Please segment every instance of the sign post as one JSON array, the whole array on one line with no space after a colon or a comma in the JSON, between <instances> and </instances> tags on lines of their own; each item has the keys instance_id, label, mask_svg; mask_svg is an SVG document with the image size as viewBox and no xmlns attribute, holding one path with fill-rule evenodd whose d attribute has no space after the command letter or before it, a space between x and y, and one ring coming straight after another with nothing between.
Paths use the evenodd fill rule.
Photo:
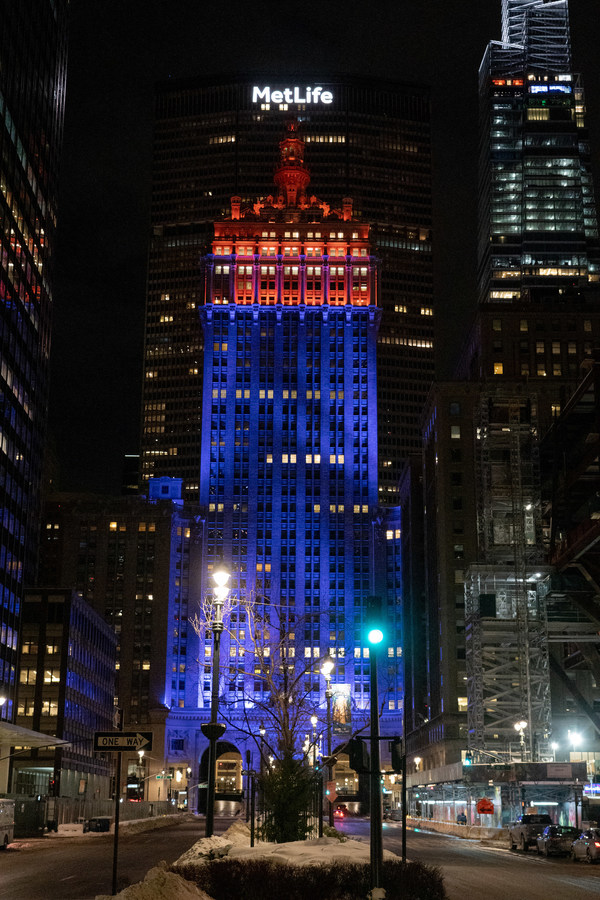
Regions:
<instances>
[{"instance_id":1,"label":"sign post","mask_svg":"<svg viewBox=\"0 0 600 900\"><path fill-rule=\"evenodd\" d=\"M129 751L152 750L153 732L124 732L120 731L110 732L94 732L94 751L112 752L117 754L117 763L115 781L114 845L113 856L112 885L112 895L116 896L117 890L118 845L119 835L120 803L122 758L120 753ZM119 709L118 726L122 727L120 716L121 712Z\"/></svg>"}]
</instances>

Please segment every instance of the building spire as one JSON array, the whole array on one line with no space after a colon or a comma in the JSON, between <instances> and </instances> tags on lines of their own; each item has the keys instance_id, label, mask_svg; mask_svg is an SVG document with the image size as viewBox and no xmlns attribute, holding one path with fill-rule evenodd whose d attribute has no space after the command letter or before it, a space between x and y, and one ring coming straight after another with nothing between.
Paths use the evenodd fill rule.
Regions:
<instances>
[{"instance_id":1,"label":"building spire","mask_svg":"<svg viewBox=\"0 0 600 900\"><path fill-rule=\"evenodd\" d=\"M285 206L302 206L305 199L306 189L310 181L310 173L304 162L304 154L305 142L298 136L298 123L296 119L288 121L286 137L280 143L280 163L275 171L274 180Z\"/></svg>"}]
</instances>

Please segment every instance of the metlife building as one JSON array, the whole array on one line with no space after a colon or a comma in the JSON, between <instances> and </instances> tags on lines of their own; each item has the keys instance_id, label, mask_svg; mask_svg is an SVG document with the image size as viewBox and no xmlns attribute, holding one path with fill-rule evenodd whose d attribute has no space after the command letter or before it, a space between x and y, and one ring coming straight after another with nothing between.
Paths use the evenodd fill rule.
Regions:
<instances>
[{"instance_id":1,"label":"metlife building","mask_svg":"<svg viewBox=\"0 0 600 900\"><path fill-rule=\"evenodd\" d=\"M306 147L306 161L311 173L311 190L337 208L345 197L352 197L355 216L370 224L374 251L382 261L380 302L384 314L378 340L378 386L379 501L396 505L398 480L404 459L420 449L420 414L434 373L431 223L430 101L426 87L354 78L325 81L290 77L286 80L202 80L170 81L157 88L152 206L152 230L149 257L142 424L142 488L148 478L169 475L183 478L185 498L198 499L201 413L202 342L197 309L201 301L200 257L207 250L215 221L228 212L232 195L247 201L272 194L273 172L289 118L297 118ZM278 249L273 248L275 266Z\"/></svg>"}]
</instances>

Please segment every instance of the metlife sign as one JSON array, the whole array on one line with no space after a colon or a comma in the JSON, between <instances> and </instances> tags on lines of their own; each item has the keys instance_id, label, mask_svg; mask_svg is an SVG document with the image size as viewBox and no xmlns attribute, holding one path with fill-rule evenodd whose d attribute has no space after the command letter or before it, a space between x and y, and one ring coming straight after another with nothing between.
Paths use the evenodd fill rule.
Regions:
<instances>
[{"instance_id":1,"label":"metlife sign","mask_svg":"<svg viewBox=\"0 0 600 900\"><path fill-rule=\"evenodd\" d=\"M333 102L333 94L330 90L325 90L320 86L302 88L298 86L273 89L269 86L253 86L252 91L252 103L297 104L323 104L328 105Z\"/></svg>"}]
</instances>

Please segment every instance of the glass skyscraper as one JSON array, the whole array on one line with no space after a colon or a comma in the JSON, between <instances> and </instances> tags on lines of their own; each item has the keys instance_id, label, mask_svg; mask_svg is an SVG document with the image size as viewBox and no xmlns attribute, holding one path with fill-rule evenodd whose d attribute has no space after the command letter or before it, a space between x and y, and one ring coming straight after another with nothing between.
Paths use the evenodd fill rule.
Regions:
<instances>
[{"instance_id":1,"label":"glass skyscraper","mask_svg":"<svg viewBox=\"0 0 600 900\"><path fill-rule=\"evenodd\" d=\"M543 303L583 296L600 281L597 221L592 184L588 138L584 123L584 95L581 77L572 71L567 0L546 3L541 0L502 0L502 41L489 44L480 69L481 132L479 267L480 302Z\"/></svg>"},{"instance_id":2,"label":"glass skyscraper","mask_svg":"<svg viewBox=\"0 0 600 900\"><path fill-rule=\"evenodd\" d=\"M0 718L13 719L18 635L24 583L33 579L37 541L41 478L48 397L48 371L52 298L51 287L51 266L56 224L57 179L64 111L67 50L67 0L36 0L23 9L21 4L3 4L0 34L0 289L0 692L7 702L0 706Z\"/></svg>"},{"instance_id":3,"label":"glass skyscraper","mask_svg":"<svg viewBox=\"0 0 600 900\"><path fill-rule=\"evenodd\" d=\"M430 117L428 92L425 88L366 79L347 79L302 86L244 81L179 81L162 84L157 92L152 209L152 229L148 272L142 438L142 485L150 478L168 475L183 478L185 499L198 500L202 374L202 343L196 314L200 304L197 263L211 241L213 222L228 211L231 194L240 193L245 203L272 190L272 172L277 160L276 148L288 116L295 115L309 150L313 189L337 207L346 195L353 198L356 220L371 223L371 241L382 261L379 297L383 315L378 337L379 501L397 503L397 484L403 460L420 446L419 425L421 409L434 374L431 229Z\"/></svg>"}]
</instances>

